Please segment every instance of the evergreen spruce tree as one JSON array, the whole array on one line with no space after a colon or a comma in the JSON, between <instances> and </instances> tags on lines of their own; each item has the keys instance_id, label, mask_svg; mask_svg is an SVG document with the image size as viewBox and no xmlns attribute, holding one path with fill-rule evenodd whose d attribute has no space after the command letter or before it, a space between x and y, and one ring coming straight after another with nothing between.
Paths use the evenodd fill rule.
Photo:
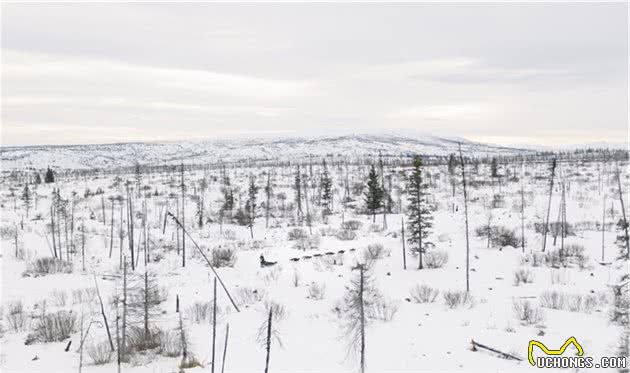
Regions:
<instances>
[{"instance_id":1,"label":"evergreen spruce tree","mask_svg":"<svg viewBox=\"0 0 630 373\"><path fill-rule=\"evenodd\" d=\"M375 169L374 165L372 165L370 172L368 176L367 189L365 196L366 207L368 211L373 217L373 222L375 222L375 217L378 210L382 207L383 197L383 191L380 182L379 177Z\"/></svg>"},{"instance_id":2,"label":"evergreen spruce tree","mask_svg":"<svg viewBox=\"0 0 630 373\"><path fill-rule=\"evenodd\" d=\"M55 179L54 176L54 172L48 166L45 176L45 183L54 183Z\"/></svg>"},{"instance_id":3,"label":"evergreen spruce tree","mask_svg":"<svg viewBox=\"0 0 630 373\"><path fill-rule=\"evenodd\" d=\"M32 199L31 192L29 188L27 183L25 186L21 197L24 203L24 204L26 211L26 216L28 219Z\"/></svg>"},{"instance_id":4,"label":"evergreen spruce tree","mask_svg":"<svg viewBox=\"0 0 630 373\"><path fill-rule=\"evenodd\" d=\"M415 249L418 253L419 260L418 263L418 269L423 269L422 255L429 248L433 246L433 243L429 241L428 237L432 226L432 211L427 200L428 192L427 193L428 185L423 183L422 174L422 162L419 156L415 156L413 162L413 169L408 181L408 189L409 195L408 199L409 203L408 210L408 230L409 232L408 241L411 245L415 245Z\"/></svg>"},{"instance_id":5,"label":"evergreen spruce tree","mask_svg":"<svg viewBox=\"0 0 630 373\"><path fill-rule=\"evenodd\" d=\"M41 184L42 180L41 181L41 177L39 173L36 173L35 178L35 179L34 183L37 184Z\"/></svg>"},{"instance_id":6,"label":"evergreen spruce tree","mask_svg":"<svg viewBox=\"0 0 630 373\"><path fill-rule=\"evenodd\" d=\"M498 167L497 158L495 157L493 157L491 161L491 177L493 178L497 178L498 176Z\"/></svg>"}]
</instances>

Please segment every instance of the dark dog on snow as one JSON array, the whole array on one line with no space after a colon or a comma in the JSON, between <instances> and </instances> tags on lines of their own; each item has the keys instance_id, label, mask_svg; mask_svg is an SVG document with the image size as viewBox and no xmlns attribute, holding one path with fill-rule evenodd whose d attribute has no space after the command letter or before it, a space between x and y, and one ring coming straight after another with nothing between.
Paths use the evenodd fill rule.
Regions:
<instances>
[{"instance_id":1,"label":"dark dog on snow","mask_svg":"<svg viewBox=\"0 0 630 373\"><path fill-rule=\"evenodd\" d=\"M276 264L278 262L272 262L266 261L263 255L260 255L260 262L261 268L272 266Z\"/></svg>"}]
</instances>

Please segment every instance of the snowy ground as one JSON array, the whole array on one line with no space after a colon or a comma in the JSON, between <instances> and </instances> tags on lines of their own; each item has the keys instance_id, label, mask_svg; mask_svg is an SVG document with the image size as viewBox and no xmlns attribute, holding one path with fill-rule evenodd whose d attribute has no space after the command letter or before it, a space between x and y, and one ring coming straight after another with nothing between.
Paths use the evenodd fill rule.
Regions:
<instances>
[{"instance_id":1,"label":"snowy ground","mask_svg":"<svg viewBox=\"0 0 630 373\"><path fill-rule=\"evenodd\" d=\"M218 292L217 373L223 358L225 330L230 325L224 372L251 372L264 370L265 348L257 340L258 331L266 318L266 304L272 301L282 305L286 313L276 326L281 342L272 340L270 372L357 372L358 356L350 352L343 326L346 321L334 311L357 272L352 270L369 244L381 243L387 255L374 263L373 276L388 310L396 311L390 320L370 319L366 330L367 372L414 372L423 371L514 372L535 370L527 361L527 343L534 338L555 349L574 335L590 357L616 356L620 327L610 322L612 286L627 269L627 262L617 260L616 223L621 215L612 163L560 163L551 204L551 221L557 221L563 181L566 187L566 217L576 233L565 238L565 245L582 244L588 259L581 266L570 260L567 266L532 265L531 255L542 250L542 236L533 225L544 221L548 198L548 164L526 165L524 170L525 222L525 254L520 247L487 247L486 237L478 237L474 231L490 222L521 234L520 195L520 166L500 166L501 181L490 182L488 165L468 166L470 209L470 284L473 304L449 309L441 293L451 290L465 291L466 259L463 199L458 176L454 197L446 166L426 167L432 176L430 190L435 207L432 239L436 249L448 252L449 260L442 268L417 270L417 258L407 245L407 269L403 271L400 200L406 206L402 175L409 170L385 167L385 175L392 175L394 213L387 215L387 229L382 229L384 217L363 215L363 194L352 194L353 203L343 212L345 168L330 166L335 191L334 212L325 225L319 207L309 199L313 235L321 236L318 250L298 251L287 235L295 226L293 181L295 168L260 169L254 168L228 169L238 206L246 204L248 176L256 176L259 206L265 201L266 172L272 170L273 192L270 228L265 228L265 210L259 207L252 238L248 227L218 222L222 182L218 170L186 171L186 227L208 257L215 247L231 247L238 252L234 267L216 269L241 310L237 312L219 285ZM22 195L25 180L5 178L2 193L2 347L0 362L3 372L70 372L79 370L81 337L80 319L85 327L94 319L84 343L83 372L110 372L116 369L116 355L105 365L96 365L86 350L108 340L94 288L95 278L105 303L105 312L115 339L116 308L111 299L121 291L119 228L119 204L115 204L113 255L109 258L111 206L108 196L127 196L123 183L114 184L115 175L82 176L66 175L53 184L29 185L35 195L27 218ZM202 365L185 371L210 371L212 326L209 320L195 321L189 310L195 302L211 302L213 274L188 238L186 242L187 265L183 269L176 248L175 224L170 218L163 232L164 211L175 211L180 190L178 170L166 173L143 173L142 181L150 195L134 197L136 240L142 242L142 203L146 201L150 259L148 269L157 275L157 285L165 297L152 313L149 323L164 332L178 335L179 315L174 308L178 297L189 350ZM73 273L23 276L34 259L51 256L50 210L53 188L59 188L63 199L74 199L75 226L86 226L85 269L82 264L80 232L74 231ZM42 314L43 302L47 313L65 309L78 316L75 329L66 341L24 344ZM134 353L121 369L127 372L178 372L181 357L165 357L154 349ZM539 296L549 290L592 297L594 304L577 311L541 308ZM545 317L529 325L517 319L513 302L529 300ZM410 289L423 283L441 291L433 303L417 303L411 300ZM342 241L330 233L340 230L342 219L362 222L355 239ZM204 215L208 220L201 229L196 223L196 196L202 177L209 184L204 196ZM16 330L9 323L9 306L19 301L24 304L24 325ZM471 348L472 339L523 359L516 361ZM350 166L350 184L364 184L368 170L367 166ZM533 283L514 285L514 272L524 268L533 274ZM326 288L323 299L308 299L312 283ZM242 293L255 288L262 299L247 304ZM87 189L104 191L105 218L103 223L101 195L83 197ZM548 235L547 252L559 249L561 239ZM601 223L604 197L606 202L603 261ZM261 254L277 265L261 269L258 259ZM502 195L505 201L490 209L493 195ZM117 175L135 186L136 174ZM302 256L328 252L336 254L306 259ZM136 273L144 274L143 250ZM319 180L320 165L314 166L312 180ZM66 248L65 228L62 223L61 245ZM317 198L317 188L309 188L309 198ZM121 252L129 256L126 237ZM16 259L15 227L19 254Z\"/></svg>"}]
</instances>

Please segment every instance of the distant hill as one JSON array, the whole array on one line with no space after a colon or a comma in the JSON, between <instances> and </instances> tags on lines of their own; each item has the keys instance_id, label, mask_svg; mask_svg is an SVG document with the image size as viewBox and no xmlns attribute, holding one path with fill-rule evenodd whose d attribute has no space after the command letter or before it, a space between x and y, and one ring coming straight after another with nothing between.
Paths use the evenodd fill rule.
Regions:
<instances>
[{"instance_id":1,"label":"distant hill","mask_svg":"<svg viewBox=\"0 0 630 373\"><path fill-rule=\"evenodd\" d=\"M436 155L447 155L457 151L460 141L464 152L479 155L504 155L530 151L517 147L508 147L472 142L462 138L450 138L426 135L412 137L395 135L347 135L337 136L210 140L167 142L128 143L83 145L4 147L0 148L0 155L4 170L29 167L42 168L49 166L68 169L87 168L104 168L133 165L136 161L142 164L167 164L215 162L221 160L226 162L250 159L299 159L311 156L322 157L327 155L356 156L376 155L380 152L386 156L397 156L409 154Z\"/></svg>"}]
</instances>

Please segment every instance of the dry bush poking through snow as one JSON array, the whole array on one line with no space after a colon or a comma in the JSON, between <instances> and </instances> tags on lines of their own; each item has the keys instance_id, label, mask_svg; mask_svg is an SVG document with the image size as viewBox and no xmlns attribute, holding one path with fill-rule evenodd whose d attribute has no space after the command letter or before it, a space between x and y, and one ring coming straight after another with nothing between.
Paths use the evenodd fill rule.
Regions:
<instances>
[{"instance_id":1,"label":"dry bush poking through snow","mask_svg":"<svg viewBox=\"0 0 630 373\"><path fill-rule=\"evenodd\" d=\"M179 331L167 331L162 334L160 341L160 354L167 357L177 357L181 355L183 348L182 343L181 336Z\"/></svg>"},{"instance_id":2,"label":"dry bush poking through snow","mask_svg":"<svg viewBox=\"0 0 630 373\"><path fill-rule=\"evenodd\" d=\"M439 290L426 285L417 285L410 290L411 299L416 303L434 303L439 293Z\"/></svg>"},{"instance_id":3,"label":"dry bush poking through snow","mask_svg":"<svg viewBox=\"0 0 630 373\"><path fill-rule=\"evenodd\" d=\"M196 302L187 309L186 313L191 321L198 324L210 319L212 316L212 302Z\"/></svg>"},{"instance_id":4,"label":"dry bush poking through snow","mask_svg":"<svg viewBox=\"0 0 630 373\"><path fill-rule=\"evenodd\" d=\"M532 325L541 323L544 319L544 313L539 309L532 305L531 301L525 300L514 300L513 305L513 309L517 319L524 325Z\"/></svg>"},{"instance_id":5,"label":"dry bush poking through snow","mask_svg":"<svg viewBox=\"0 0 630 373\"><path fill-rule=\"evenodd\" d=\"M356 237L357 236L355 232L350 230L341 230L336 234L336 238L342 241L347 241L354 240Z\"/></svg>"},{"instance_id":6,"label":"dry bush poking through snow","mask_svg":"<svg viewBox=\"0 0 630 373\"><path fill-rule=\"evenodd\" d=\"M289 241L292 241L301 239L309 237L308 236L308 235L304 229L300 228L293 228L288 232L288 236L287 237Z\"/></svg>"},{"instance_id":7,"label":"dry bush poking through snow","mask_svg":"<svg viewBox=\"0 0 630 373\"><path fill-rule=\"evenodd\" d=\"M278 322L284 320L288 316L288 312L286 310L285 306L275 301L271 300L268 300L264 302L263 314L268 315L270 310L273 312L272 319L273 322Z\"/></svg>"},{"instance_id":8,"label":"dry bush poking through snow","mask_svg":"<svg viewBox=\"0 0 630 373\"><path fill-rule=\"evenodd\" d=\"M544 262L544 254L542 253L535 252L533 253L529 253L522 256L521 257L520 261L521 265L528 264L529 264L533 267L537 267L541 266Z\"/></svg>"},{"instance_id":9,"label":"dry bush poking through snow","mask_svg":"<svg viewBox=\"0 0 630 373\"><path fill-rule=\"evenodd\" d=\"M52 342L63 341L76 331L77 318L75 314L67 311L57 311L59 312L48 314L44 314L36 323L33 329L33 332L28 335L25 344L28 345L34 342Z\"/></svg>"},{"instance_id":10,"label":"dry bush poking through snow","mask_svg":"<svg viewBox=\"0 0 630 373\"><path fill-rule=\"evenodd\" d=\"M585 295L579 294L570 294L554 290L543 292L539 297L540 303L542 307L559 310L566 310L574 312L582 312L589 313L599 305L600 301L605 302L605 299L600 299L595 295L589 294Z\"/></svg>"},{"instance_id":11,"label":"dry bush poking through snow","mask_svg":"<svg viewBox=\"0 0 630 373\"><path fill-rule=\"evenodd\" d=\"M341 226L343 230L348 230L355 231L360 229L363 224L363 223L357 220L345 220L347 221L343 222Z\"/></svg>"},{"instance_id":12,"label":"dry bush poking through snow","mask_svg":"<svg viewBox=\"0 0 630 373\"><path fill-rule=\"evenodd\" d=\"M384 248L382 244L377 243L375 244L369 244L363 253L364 258L365 262L380 259L382 259L390 255L391 251Z\"/></svg>"},{"instance_id":13,"label":"dry bush poking through snow","mask_svg":"<svg viewBox=\"0 0 630 373\"><path fill-rule=\"evenodd\" d=\"M443 294L444 301L447 306L452 309L459 307L465 307L472 308L474 305L474 298L468 292L462 291L452 290L454 291L445 291Z\"/></svg>"},{"instance_id":14,"label":"dry bush poking through snow","mask_svg":"<svg viewBox=\"0 0 630 373\"><path fill-rule=\"evenodd\" d=\"M522 283L523 284L533 283L534 277L533 273L528 269L524 268L520 268L514 272L514 286L518 286Z\"/></svg>"},{"instance_id":15,"label":"dry bush poking through snow","mask_svg":"<svg viewBox=\"0 0 630 373\"><path fill-rule=\"evenodd\" d=\"M34 275L36 276L41 275L41 276L50 274L61 273L71 273L73 269L72 264L58 259L45 257L47 258L39 258L28 264L25 275Z\"/></svg>"},{"instance_id":16,"label":"dry bush poking through snow","mask_svg":"<svg viewBox=\"0 0 630 373\"><path fill-rule=\"evenodd\" d=\"M157 328L149 329L146 335L143 327L130 327L128 331L127 337L128 349L132 351L142 351L151 350L157 348L161 346L161 338L162 334L161 330Z\"/></svg>"},{"instance_id":17,"label":"dry bush poking through snow","mask_svg":"<svg viewBox=\"0 0 630 373\"><path fill-rule=\"evenodd\" d=\"M309 285L307 298L310 299L317 300L321 300L324 298L325 294L326 287L324 283L313 283Z\"/></svg>"},{"instance_id":18,"label":"dry bush poking through snow","mask_svg":"<svg viewBox=\"0 0 630 373\"><path fill-rule=\"evenodd\" d=\"M65 307L67 302L67 294L65 291L61 290L56 290L52 292L52 294L53 304L58 307Z\"/></svg>"},{"instance_id":19,"label":"dry bush poking through snow","mask_svg":"<svg viewBox=\"0 0 630 373\"><path fill-rule=\"evenodd\" d=\"M212 251L212 259L211 257L212 264L215 268L226 267L233 267L237 260L235 249L227 247L225 248L213 248Z\"/></svg>"},{"instance_id":20,"label":"dry bush poking through snow","mask_svg":"<svg viewBox=\"0 0 630 373\"><path fill-rule=\"evenodd\" d=\"M448 261L449 257L448 252L441 250L432 250L425 253L423 258L425 264L427 268L434 269L443 267Z\"/></svg>"},{"instance_id":21,"label":"dry bush poking through snow","mask_svg":"<svg viewBox=\"0 0 630 373\"><path fill-rule=\"evenodd\" d=\"M93 343L87 346L86 351L88 355L92 361L94 365L102 365L106 364L110 362L113 354L107 341L102 341L97 343Z\"/></svg>"},{"instance_id":22,"label":"dry bush poking through snow","mask_svg":"<svg viewBox=\"0 0 630 373\"><path fill-rule=\"evenodd\" d=\"M243 288L238 288L235 295L236 301L239 305L244 306L248 306L258 302L262 301L266 295L266 293L264 290L260 290L249 287L241 287Z\"/></svg>"},{"instance_id":23,"label":"dry bush poking through snow","mask_svg":"<svg viewBox=\"0 0 630 373\"><path fill-rule=\"evenodd\" d=\"M389 302L383 299L377 299L367 310L367 317L381 321L388 322L392 320L398 310L398 306L390 301Z\"/></svg>"},{"instance_id":24,"label":"dry bush poking through snow","mask_svg":"<svg viewBox=\"0 0 630 373\"><path fill-rule=\"evenodd\" d=\"M25 327L28 316L24 311L23 303L21 301L17 301L8 304L8 313L6 317L9 326L12 330L16 332L21 331Z\"/></svg>"},{"instance_id":25,"label":"dry bush poking through snow","mask_svg":"<svg viewBox=\"0 0 630 373\"><path fill-rule=\"evenodd\" d=\"M319 248L321 241L319 235L315 234L316 235L302 237L298 239L296 239L293 248L304 251L309 250L315 250Z\"/></svg>"}]
</instances>

